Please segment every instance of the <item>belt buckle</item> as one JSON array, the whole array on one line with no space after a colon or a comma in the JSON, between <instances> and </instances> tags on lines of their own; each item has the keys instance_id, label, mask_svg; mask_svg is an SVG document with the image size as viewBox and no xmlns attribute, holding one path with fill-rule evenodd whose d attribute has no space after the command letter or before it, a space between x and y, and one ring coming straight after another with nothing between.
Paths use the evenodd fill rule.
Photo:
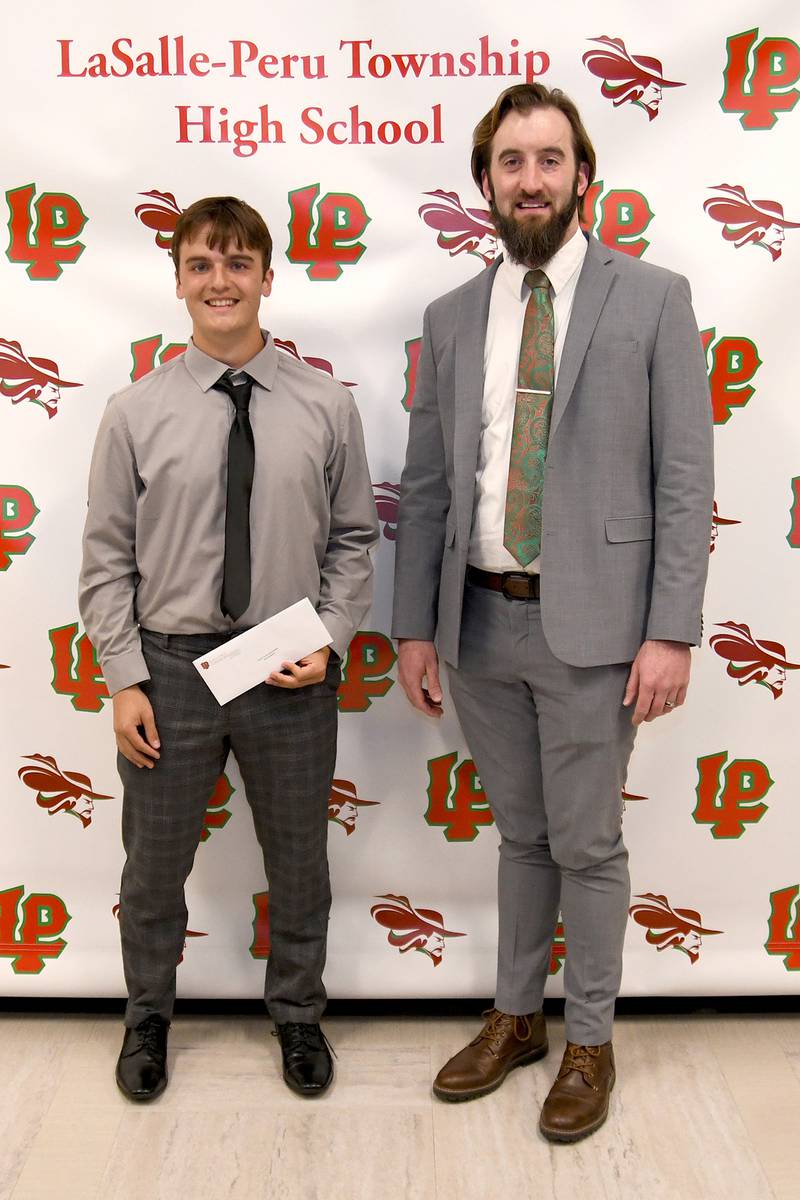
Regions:
<instances>
[{"instance_id":1,"label":"belt buckle","mask_svg":"<svg viewBox=\"0 0 800 1200\"><path fill-rule=\"evenodd\" d=\"M509 593L506 589L506 583L509 578L513 578L524 579L527 583L529 594L527 598L530 599L530 575L522 571L506 571L501 573L501 583L500 590L505 599L509 601L516 599L522 599L523 597L514 596L513 593Z\"/></svg>"}]
</instances>

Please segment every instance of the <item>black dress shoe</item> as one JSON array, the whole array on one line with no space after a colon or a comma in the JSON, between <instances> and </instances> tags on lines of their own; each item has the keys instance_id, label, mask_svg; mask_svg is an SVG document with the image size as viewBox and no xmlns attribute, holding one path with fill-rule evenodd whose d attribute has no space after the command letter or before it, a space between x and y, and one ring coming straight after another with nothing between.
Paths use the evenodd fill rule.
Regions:
<instances>
[{"instance_id":1,"label":"black dress shoe","mask_svg":"<svg viewBox=\"0 0 800 1200\"><path fill-rule=\"evenodd\" d=\"M329 1086L333 1078L333 1065L328 1042L317 1023L286 1022L276 1025L276 1033L281 1044L284 1080L291 1090L304 1097L312 1097L322 1094Z\"/></svg>"},{"instance_id":2,"label":"black dress shoe","mask_svg":"<svg viewBox=\"0 0 800 1200\"><path fill-rule=\"evenodd\" d=\"M166 1065L167 1037L170 1023L157 1014L151 1014L135 1027L126 1029L116 1069L116 1081L120 1089L131 1101L147 1101L155 1098L165 1090L168 1078Z\"/></svg>"}]
</instances>

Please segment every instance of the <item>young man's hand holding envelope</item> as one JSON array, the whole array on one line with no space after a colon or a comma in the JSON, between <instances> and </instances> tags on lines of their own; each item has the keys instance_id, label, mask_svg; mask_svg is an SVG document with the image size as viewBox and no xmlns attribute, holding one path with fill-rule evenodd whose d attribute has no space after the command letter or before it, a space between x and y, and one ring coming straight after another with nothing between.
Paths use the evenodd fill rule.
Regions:
<instances>
[{"instance_id":1,"label":"young man's hand holding envelope","mask_svg":"<svg viewBox=\"0 0 800 1200\"><path fill-rule=\"evenodd\" d=\"M308 660L319 651L327 659L332 639L307 597L306 597L192 662L217 700L222 705L261 683L269 683L274 686L295 688L317 680L307 678L309 667L315 666ZM280 674L285 669L289 674Z\"/></svg>"}]
</instances>

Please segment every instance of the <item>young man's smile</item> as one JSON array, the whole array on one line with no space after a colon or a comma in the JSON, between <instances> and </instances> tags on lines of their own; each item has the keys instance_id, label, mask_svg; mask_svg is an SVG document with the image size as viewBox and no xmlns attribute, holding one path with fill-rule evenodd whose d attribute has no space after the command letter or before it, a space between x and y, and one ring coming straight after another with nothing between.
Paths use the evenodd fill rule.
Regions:
<instances>
[{"instance_id":1,"label":"young man's smile","mask_svg":"<svg viewBox=\"0 0 800 1200\"><path fill-rule=\"evenodd\" d=\"M195 238L182 244L177 272L176 295L184 300L193 323L193 339L198 348L231 365L238 365L234 360L245 361L260 349L261 341L258 315L261 299L270 295L273 275L271 268L265 272L261 252L229 244L221 249L211 248L206 241L211 229L207 227L199 230Z\"/></svg>"}]
</instances>

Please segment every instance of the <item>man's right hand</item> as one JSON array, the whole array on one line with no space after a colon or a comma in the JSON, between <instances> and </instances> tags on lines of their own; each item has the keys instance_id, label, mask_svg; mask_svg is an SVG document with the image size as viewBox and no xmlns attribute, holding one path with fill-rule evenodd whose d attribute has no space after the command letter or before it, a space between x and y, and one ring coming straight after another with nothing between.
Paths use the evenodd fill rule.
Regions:
<instances>
[{"instance_id":1,"label":"man's right hand","mask_svg":"<svg viewBox=\"0 0 800 1200\"><path fill-rule=\"evenodd\" d=\"M160 756L159 752L160 744L152 707L146 695L138 685L133 685L115 694L113 698L114 729L118 748L124 757L138 767L152 768Z\"/></svg>"},{"instance_id":2,"label":"man's right hand","mask_svg":"<svg viewBox=\"0 0 800 1200\"><path fill-rule=\"evenodd\" d=\"M399 680L411 704L426 715L440 718L443 712L442 701L442 691L439 678L438 657L433 642L409 639L401 639L399 643ZM427 679L427 688L422 686L423 677Z\"/></svg>"}]
</instances>

